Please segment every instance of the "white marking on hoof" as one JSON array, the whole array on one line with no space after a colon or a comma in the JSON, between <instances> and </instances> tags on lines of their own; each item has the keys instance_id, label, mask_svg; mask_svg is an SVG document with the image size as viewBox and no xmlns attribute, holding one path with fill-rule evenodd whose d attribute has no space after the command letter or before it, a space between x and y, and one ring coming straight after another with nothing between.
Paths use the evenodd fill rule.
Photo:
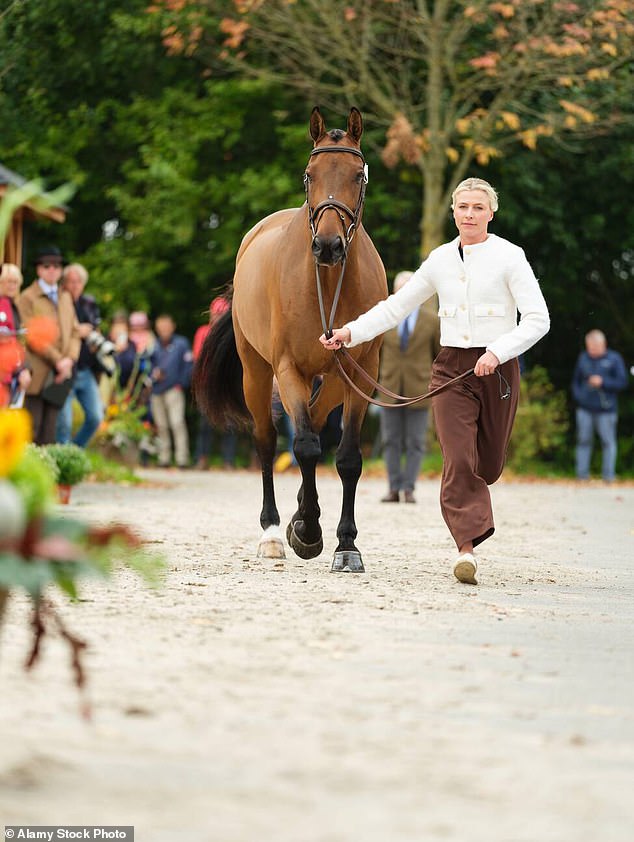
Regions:
<instances>
[{"instance_id":1,"label":"white marking on hoof","mask_svg":"<svg viewBox=\"0 0 634 842\"><path fill-rule=\"evenodd\" d=\"M285 558L285 553L281 529L279 525L270 525L264 532L258 544L257 553L257 558Z\"/></svg>"}]
</instances>

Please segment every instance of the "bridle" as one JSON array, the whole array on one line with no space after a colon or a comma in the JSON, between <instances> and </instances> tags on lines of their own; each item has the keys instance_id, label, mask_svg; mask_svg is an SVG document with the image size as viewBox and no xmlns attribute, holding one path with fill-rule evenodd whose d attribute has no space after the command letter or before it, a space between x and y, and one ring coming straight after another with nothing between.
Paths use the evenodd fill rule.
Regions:
<instances>
[{"instance_id":1,"label":"bridle","mask_svg":"<svg viewBox=\"0 0 634 842\"><path fill-rule=\"evenodd\" d=\"M318 261L315 257L316 284L322 327L327 338L332 337L334 320L343 282L348 250L358 227L363 208L368 180L368 172L364 157L360 150L354 147L342 146L327 146L313 149L310 157L323 153L340 152L354 154L364 162L364 177L356 207L354 211L331 195L311 209L309 194L310 179L308 173L304 173L304 183L310 228L313 241L317 235L317 227L324 212L329 209L336 210L342 223L344 231L344 248L341 260L341 269L328 320L326 316ZM380 384L368 374L343 346L334 351L335 360L340 377L359 395L370 403L384 408L407 407L432 397L470 376L475 372L472 368L451 379L435 389L422 395L410 398L396 394ZM393 403L378 400L368 395L358 387L343 367L340 357L344 357L350 364L368 383L373 389L393 399ZM511 393L509 384L497 368L496 370L500 383L500 399L508 399ZM311 397L309 407L314 404L320 392L320 386ZM347 228L344 214L351 220ZM502 382L506 388L502 392Z\"/></svg>"},{"instance_id":2,"label":"bridle","mask_svg":"<svg viewBox=\"0 0 634 842\"><path fill-rule=\"evenodd\" d=\"M337 200L331 195L311 209L309 194L309 187L310 181L308 173L304 173L304 185L308 210L310 228L313 239L317 236L317 228L324 212L330 208L336 211L342 223L344 231L344 261L349 246L357 229L362 213L368 179L364 156L361 151L354 147L342 146L327 146L313 149L310 155L311 158L319 154L333 152L350 153L360 158L364 164L364 177L355 209L351 210L346 204ZM346 228L346 220L344 214L349 218L350 223Z\"/></svg>"}]
</instances>

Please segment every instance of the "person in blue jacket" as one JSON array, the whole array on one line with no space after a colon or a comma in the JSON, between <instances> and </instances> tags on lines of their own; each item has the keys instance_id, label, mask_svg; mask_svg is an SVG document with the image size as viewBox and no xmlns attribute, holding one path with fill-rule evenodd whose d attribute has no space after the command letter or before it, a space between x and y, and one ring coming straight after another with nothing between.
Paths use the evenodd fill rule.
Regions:
<instances>
[{"instance_id":1,"label":"person in blue jacket","mask_svg":"<svg viewBox=\"0 0 634 842\"><path fill-rule=\"evenodd\" d=\"M596 430L602 445L602 475L604 482L614 481L617 451L618 392L626 388L628 380L625 364L620 354L608 348L606 338L602 331L595 329L585 335L586 350L579 355L573 375L572 392L576 407L576 431L577 435L576 458L576 474L579 479L589 479L594 436Z\"/></svg>"},{"instance_id":2,"label":"person in blue jacket","mask_svg":"<svg viewBox=\"0 0 634 842\"><path fill-rule=\"evenodd\" d=\"M175 323L170 315L162 314L155 320L155 330L157 341L151 357L153 384L151 398L151 412L157 431L159 442L158 463L160 467L168 467L171 463L173 437L175 462L179 468L188 468L190 463L189 439L185 416L186 392L190 385L193 363L193 355L189 341L184 337L175 333Z\"/></svg>"}]
</instances>

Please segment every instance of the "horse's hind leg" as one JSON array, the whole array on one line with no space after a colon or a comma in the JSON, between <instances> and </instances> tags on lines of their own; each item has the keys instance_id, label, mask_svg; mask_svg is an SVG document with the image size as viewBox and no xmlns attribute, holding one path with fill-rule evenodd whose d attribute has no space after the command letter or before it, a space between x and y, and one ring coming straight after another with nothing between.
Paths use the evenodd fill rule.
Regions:
<instances>
[{"instance_id":1,"label":"horse's hind leg","mask_svg":"<svg viewBox=\"0 0 634 842\"><path fill-rule=\"evenodd\" d=\"M243 379L245 401L254 421L254 433L256 449L261 465L263 492L263 503L260 518L260 523L264 531L257 548L257 557L284 558L285 554L278 510L276 505L273 478L273 464L276 450L277 432L272 419L272 368L252 347L243 345L240 352L243 363L244 374Z\"/></svg>"}]
</instances>

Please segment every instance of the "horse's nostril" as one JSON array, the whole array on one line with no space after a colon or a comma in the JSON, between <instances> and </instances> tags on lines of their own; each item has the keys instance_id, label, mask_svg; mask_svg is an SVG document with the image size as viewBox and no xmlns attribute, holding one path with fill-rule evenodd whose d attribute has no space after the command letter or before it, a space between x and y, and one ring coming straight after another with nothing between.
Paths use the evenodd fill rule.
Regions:
<instances>
[{"instance_id":1,"label":"horse's nostril","mask_svg":"<svg viewBox=\"0 0 634 842\"><path fill-rule=\"evenodd\" d=\"M322 244L319 238L315 237L312 242L311 248L314 255L318 256L321 252L322 248Z\"/></svg>"}]
</instances>

